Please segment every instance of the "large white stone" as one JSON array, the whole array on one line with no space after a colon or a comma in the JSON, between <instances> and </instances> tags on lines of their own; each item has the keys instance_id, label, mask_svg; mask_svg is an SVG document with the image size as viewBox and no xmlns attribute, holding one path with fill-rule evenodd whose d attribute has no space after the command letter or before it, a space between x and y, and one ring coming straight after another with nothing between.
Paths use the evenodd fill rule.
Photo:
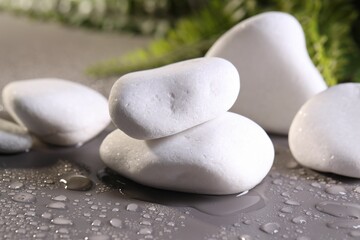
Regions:
<instances>
[{"instance_id":1,"label":"large white stone","mask_svg":"<svg viewBox=\"0 0 360 240\"><path fill-rule=\"evenodd\" d=\"M336 85L312 98L304 104L296 115L290 129L289 136L289 143L292 154L298 162L305 166L319 171L330 172L347 176L360 178L360 84L354 83Z\"/></svg>"},{"instance_id":2,"label":"large white stone","mask_svg":"<svg viewBox=\"0 0 360 240\"><path fill-rule=\"evenodd\" d=\"M4 153L8 154L13 153L22 152L26 151L30 149L32 145L32 139L31 137L28 133L26 129L14 123L7 121L3 119L0 119L0 153Z\"/></svg>"},{"instance_id":3,"label":"large white stone","mask_svg":"<svg viewBox=\"0 0 360 240\"><path fill-rule=\"evenodd\" d=\"M87 141L94 137L108 125L110 121L110 117L108 111L108 104L106 99L99 93L87 87L77 83L59 79L33 79L13 82L9 83L3 90L3 98L4 106L12 116L20 125L24 126L32 133L43 141L51 144L67 146L79 144Z\"/></svg>"},{"instance_id":4,"label":"large white stone","mask_svg":"<svg viewBox=\"0 0 360 240\"><path fill-rule=\"evenodd\" d=\"M142 184L158 188L188 192L207 194L229 194L241 192L252 188L261 182L271 168L274 157L274 149L271 141L263 129L251 120L234 113L226 112L217 118L177 134L159 139L144 141L131 138L121 131L116 130L107 136L100 147L100 155L106 165L124 176Z\"/></svg>"},{"instance_id":5,"label":"large white stone","mask_svg":"<svg viewBox=\"0 0 360 240\"><path fill-rule=\"evenodd\" d=\"M241 93L230 111L238 113L250 118L259 124L267 131L274 133L287 134L293 118L301 106L312 96L326 89L326 85L318 71L313 64L308 55L303 31L298 21L291 15L279 12L269 12L255 16L244 21L235 26L227 32L211 47L206 56L211 57L221 57L227 59L235 65L241 76Z\"/></svg>"},{"instance_id":6,"label":"large white stone","mask_svg":"<svg viewBox=\"0 0 360 240\"><path fill-rule=\"evenodd\" d=\"M150 70L136 72L128 74L120 78L114 85L111 91L109 101L111 117L116 126L130 136L139 139L153 139L171 135L205 122L218 116L222 113L227 111L233 104L238 96L240 85L238 72L234 66L226 60L218 58L199 58L181 62Z\"/></svg>"}]
</instances>

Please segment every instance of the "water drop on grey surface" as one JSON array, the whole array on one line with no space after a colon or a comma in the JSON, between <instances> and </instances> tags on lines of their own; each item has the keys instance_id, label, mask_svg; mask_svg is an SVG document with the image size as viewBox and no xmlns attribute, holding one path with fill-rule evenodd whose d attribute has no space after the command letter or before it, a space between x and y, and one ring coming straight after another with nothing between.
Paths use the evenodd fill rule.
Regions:
<instances>
[{"instance_id":1,"label":"water drop on grey surface","mask_svg":"<svg viewBox=\"0 0 360 240\"><path fill-rule=\"evenodd\" d=\"M110 236L101 234L102 235L93 235L85 238L85 240L110 240Z\"/></svg>"},{"instance_id":2,"label":"water drop on grey surface","mask_svg":"<svg viewBox=\"0 0 360 240\"><path fill-rule=\"evenodd\" d=\"M110 221L110 223L113 227L117 228L121 228L122 226L122 221L121 220L116 218L112 218Z\"/></svg>"},{"instance_id":3,"label":"water drop on grey surface","mask_svg":"<svg viewBox=\"0 0 360 240\"><path fill-rule=\"evenodd\" d=\"M97 219L93 221L91 225L97 227L101 226L101 221Z\"/></svg>"},{"instance_id":4,"label":"water drop on grey surface","mask_svg":"<svg viewBox=\"0 0 360 240\"><path fill-rule=\"evenodd\" d=\"M61 209L63 210L67 208L65 203L61 202L54 202L49 204L45 207L49 208L56 209Z\"/></svg>"},{"instance_id":5,"label":"water drop on grey surface","mask_svg":"<svg viewBox=\"0 0 360 240\"><path fill-rule=\"evenodd\" d=\"M325 224L330 228L337 229L360 229L360 220L345 220L343 221L339 221Z\"/></svg>"},{"instance_id":6,"label":"water drop on grey surface","mask_svg":"<svg viewBox=\"0 0 360 240\"><path fill-rule=\"evenodd\" d=\"M351 219L360 219L360 206L359 204L343 202L329 202L325 201L317 204L316 205L316 209L324 213L337 217Z\"/></svg>"},{"instance_id":7,"label":"water drop on grey surface","mask_svg":"<svg viewBox=\"0 0 360 240\"><path fill-rule=\"evenodd\" d=\"M305 224L307 222L306 217L302 216L298 216L298 217L293 218L291 221L296 224Z\"/></svg>"},{"instance_id":8,"label":"water drop on grey surface","mask_svg":"<svg viewBox=\"0 0 360 240\"><path fill-rule=\"evenodd\" d=\"M360 231L356 230L352 231L348 234L350 235L348 236L355 237L359 238L360 236Z\"/></svg>"},{"instance_id":9,"label":"water drop on grey surface","mask_svg":"<svg viewBox=\"0 0 360 240\"><path fill-rule=\"evenodd\" d=\"M271 223L266 223L260 226L260 230L261 230L266 233L270 234L274 234L278 233L280 229L280 225L278 223L274 222L269 222Z\"/></svg>"},{"instance_id":10,"label":"water drop on grey surface","mask_svg":"<svg viewBox=\"0 0 360 240\"><path fill-rule=\"evenodd\" d=\"M238 239L241 240L252 240L253 238L249 235L244 234L244 235L239 236Z\"/></svg>"},{"instance_id":11,"label":"water drop on grey surface","mask_svg":"<svg viewBox=\"0 0 360 240\"><path fill-rule=\"evenodd\" d=\"M327 187L325 190L325 192L333 195L344 195L346 194L346 190L343 186L337 185L332 185L334 186Z\"/></svg>"},{"instance_id":12,"label":"water drop on grey surface","mask_svg":"<svg viewBox=\"0 0 360 240\"><path fill-rule=\"evenodd\" d=\"M295 206L300 206L300 203L294 200L286 200L284 203L288 205Z\"/></svg>"},{"instance_id":13,"label":"water drop on grey surface","mask_svg":"<svg viewBox=\"0 0 360 240\"><path fill-rule=\"evenodd\" d=\"M64 188L70 190L85 191L90 190L93 184L93 182L87 177L83 175L77 174L70 174L72 175L67 175L61 178L60 181L60 182L64 184Z\"/></svg>"},{"instance_id":14,"label":"water drop on grey surface","mask_svg":"<svg viewBox=\"0 0 360 240\"><path fill-rule=\"evenodd\" d=\"M52 218L52 214L47 212L44 213L40 216L45 219L51 219Z\"/></svg>"},{"instance_id":15,"label":"water drop on grey surface","mask_svg":"<svg viewBox=\"0 0 360 240\"><path fill-rule=\"evenodd\" d=\"M293 212L293 208L291 207L283 207L280 211L284 213L292 213Z\"/></svg>"},{"instance_id":16,"label":"water drop on grey surface","mask_svg":"<svg viewBox=\"0 0 360 240\"><path fill-rule=\"evenodd\" d=\"M15 194L12 198L12 200L16 202L27 203L31 203L36 201L36 197L33 195L29 193L23 192L21 193Z\"/></svg>"},{"instance_id":17,"label":"water drop on grey surface","mask_svg":"<svg viewBox=\"0 0 360 240\"><path fill-rule=\"evenodd\" d=\"M63 195L59 195L57 196L52 198L52 200L59 201L67 201L67 197Z\"/></svg>"},{"instance_id":18,"label":"water drop on grey surface","mask_svg":"<svg viewBox=\"0 0 360 240\"><path fill-rule=\"evenodd\" d=\"M131 203L127 205L126 210L133 212L137 211L138 209L138 205L134 203Z\"/></svg>"},{"instance_id":19,"label":"water drop on grey surface","mask_svg":"<svg viewBox=\"0 0 360 240\"><path fill-rule=\"evenodd\" d=\"M359 193L360 193L360 186L354 188L354 192Z\"/></svg>"},{"instance_id":20,"label":"water drop on grey surface","mask_svg":"<svg viewBox=\"0 0 360 240\"><path fill-rule=\"evenodd\" d=\"M52 219L51 222L52 223L56 225L73 225L73 222L70 220L66 218L62 217L59 217Z\"/></svg>"},{"instance_id":21,"label":"water drop on grey surface","mask_svg":"<svg viewBox=\"0 0 360 240\"><path fill-rule=\"evenodd\" d=\"M138 233L139 234L143 235L147 234L151 234L152 233L152 229L150 228L141 228Z\"/></svg>"},{"instance_id":22,"label":"water drop on grey surface","mask_svg":"<svg viewBox=\"0 0 360 240\"><path fill-rule=\"evenodd\" d=\"M9 189L16 190L20 189L25 185L21 182L15 182L11 183L8 187Z\"/></svg>"}]
</instances>

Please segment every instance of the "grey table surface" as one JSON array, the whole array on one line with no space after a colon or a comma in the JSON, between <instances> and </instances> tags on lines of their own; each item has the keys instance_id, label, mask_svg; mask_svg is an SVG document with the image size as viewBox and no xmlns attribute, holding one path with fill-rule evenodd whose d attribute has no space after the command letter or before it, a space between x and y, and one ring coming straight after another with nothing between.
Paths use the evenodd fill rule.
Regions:
<instances>
[{"instance_id":1,"label":"grey table surface","mask_svg":"<svg viewBox=\"0 0 360 240\"><path fill-rule=\"evenodd\" d=\"M139 185L121 177L105 168L99 157L98 150L101 140L113 129L109 128L91 141L78 148L37 147L28 153L0 156L0 239L224 239L356 239L360 239L360 180L316 172L299 166L292 157L288 147L286 136L271 136L276 150L275 164L263 182L246 194L225 196L210 196L163 191ZM89 65L107 57L118 56L133 48L145 45L149 40L143 38L68 28L52 23L41 23L0 13L0 90L7 83L15 80L46 77L57 77L81 82L107 95L115 79L99 80L91 79L84 74L84 69ZM67 191L59 180L68 174L82 174L91 179L94 185L89 191Z\"/></svg>"}]
</instances>

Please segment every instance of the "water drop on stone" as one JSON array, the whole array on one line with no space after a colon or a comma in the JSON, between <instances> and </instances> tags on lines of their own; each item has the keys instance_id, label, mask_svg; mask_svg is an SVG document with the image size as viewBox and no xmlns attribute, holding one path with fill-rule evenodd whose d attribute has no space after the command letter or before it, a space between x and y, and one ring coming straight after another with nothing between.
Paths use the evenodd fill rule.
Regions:
<instances>
[{"instance_id":1,"label":"water drop on stone","mask_svg":"<svg viewBox=\"0 0 360 240\"><path fill-rule=\"evenodd\" d=\"M317 210L324 213L337 217L351 219L360 219L360 206L359 204L343 202L330 202L324 201L326 202L321 202L315 205Z\"/></svg>"},{"instance_id":2,"label":"water drop on stone","mask_svg":"<svg viewBox=\"0 0 360 240\"><path fill-rule=\"evenodd\" d=\"M300 236L295 239L297 240L311 240L311 238L304 236Z\"/></svg>"},{"instance_id":3,"label":"water drop on stone","mask_svg":"<svg viewBox=\"0 0 360 240\"><path fill-rule=\"evenodd\" d=\"M96 220L93 221L91 225L97 227L101 226L101 221L96 219Z\"/></svg>"},{"instance_id":4,"label":"water drop on stone","mask_svg":"<svg viewBox=\"0 0 360 240\"><path fill-rule=\"evenodd\" d=\"M71 190L84 191L91 189L93 182L87 177L83 175L77 174L71 174L73 175L68 175L60 179L60 182L64 184L65 189Z\"/></svg>"},{"instance_id":5,"label":"water drop on stone","mask_svg":"<svg viewBox=\"0 0 360 240\"><path fill-rule=\"evenodd\" d=\"M47 208L58 209L62 209L62 210L66 209L66 204L62 202L55 202L51 203L46 206Z\"/></svg>"},{"instance_id":6,"label":"water drop on stone","mask_svg":"<svg viewBox=\"0 0 360 240\"><path fill-rule=\"evenodd\" d=\"M67 197L63 195L58 195L60 196L53 197L52 200L59 201L67 201Z\"/></svg>"},{"instance_id":7,"label":"water drop on stone","mask_svg":"<svg viewBox=\"0 0 360 240\"><path fill-rule=\"evenodd\" d=\"M133 212L137 211L138 209L138 205L134 203L131 203L127 205L126 210Z\"/></svg>"},{"instance_id":8,"label":"water drop on stone","mask_svg":"<svg viewBox=\"0 0 360 240\"><path fill-rule=\"evenodd\" d=\"M139 234L143 235L147 234L151 234L152 233L152 229L150 228L141 228L138 233Z\"/></svg>"},{"instance_id":9,"label":"water drop on stone","mask_svg":"<svg viewBox=\"0 0 360 240\"><path fill-rule=\"evenodd\" d=\"M73 222L70 220L66 218L62 217L59 217L52 219L51 222L52 223L56 225L73 225Z\"/></svg>"},{"instance_id":10,"label":"water drop on stone","mask_svg":"<svg viewBox=\"0 0 360 240\"><path fill-rule=\"evenodd\" d=\"M293 223L298 224L305 224L307 221L305 217L303 216L299 216L292 219L292 221Z\"/></svg>"},{"instance_id":11,"label":"water drop on stone","mask_svg":"<svg viewBox=\"0 0 360 240\"><path fill-rule=\"evenodd\" d=\"M247 234L243 235L242 235L237 238L240 240L252 240L252 237L249 235L245 235Z\"/></svg>"},{"instance_id":12,"label":"water drop on stone","mask_svg":"<svg viewBox=\"0 0 360 240\"><path fill-rule=\"evenodd\" d=\"M274 222L269 222L271 223L266 223L260 226L260 230L261 230L266 233L270 234L274 234L278 233L280 229L280 225L278 223Z\"/></svg>"},{"instance_id":13,"label":"water drop on stone","mask_svg":"<svg viewBox=\"0 0 360 240\"><path fill-rule=\"evenodd\" d=\"M11 183L8 187L9 189L16 190L20 189L25 185L23 183L19 182L15 182Z\"/></svg>"},{"instance_id":14,"label":"water drop on stone","mask_svg":"<svg viewBox=\"0 0 360 240\"><path fill-rule=\"evenodd\" d=\"M354 192L359 193L360 193L360 186L359 186L355 188L354 191Z\"/></svg>"},{"instance_id":15,"label":"water drop on stone","mask_svg":"<svg viewBox=\"0 0 360 240\"><path fill-rule=\"evenodd\" d=\"M352 231L348 234L352 237L354 237L359 238L360 236L360 231L353 230L355 231Z\"/></svg>"},{"instance_id":16,"label":"water drop on stone","mask_svg":"<svg viewBox=\"0 0 360 240\"><path fill-rule=\"evenodd\" d=\"M12 197L12 200L16 202L27 203L31 203L36 201L36 200L35 196L29 193L22 192L17 194Z\"/></svg>"},{"instance_id":17,"label":"water drop on stone","mask_svg":"<svg viewBox=\"0 0 360 240\"><path fill-rule=\"evenodd\" d=\"M120 228L122 227L122 221L116 218L114 218L110 220L110 223L113 227Z\"/></svg>"},{"instance_id":18,"label":"water drop on stone","mask_svg":"<svg viewBox=\"0 0 360 240\"><path fill-rule=\"evenodd\" d=\"M326 192L333 195L345 195L346 193L346 189L342 186L338 185L334 185L334 186L327 187L325 190L325 192Z\"/></svg>"},{"instance_id":19,"label":"water drop on stone","mask_svg":"<svg viewBox=\"0 0 360 240\"><path fill-rule=\"evenodd\" d=\"M285 204L293 206L300 206L300 203L296 201L292 200L288 200L284 202Z\"/></svg>"},{"instance_id":20,"label":"water drop on stone","mask_svg":"<svg viewBox=\"0 0 360 240\"><path fill-rule=\"evenodd\" d=\"M283 207L280 211L284 213L292 213L293 212L293 208L291 207Z\"/></svg>"},{"instance_id":21,"label":"water drop on stone","mask_svg":"<svg viewBox=\"0 0 360 240\"><path fill-rule=\"evenodd\" d=\"M312 184L311 182L311 186L317 188L321 188L321 184L320 184L317 182L313 182Z\"/></svg>"},{"instance_id":22,"label":"water drop on stone","mask_svg":"<svg viewBox=\"0 0 360 240\"><path fill-rule=\"evenodd\" d=\"M47 212L44 213L40 216L45 219L51 219L52 218L52 214Z\"/></svg>"},{"instance_id":23,"label":"water drop on stone","mask_svg":"<svg viewBox=\"0 0 360 240\"><path fill-rule=\"evenodd\" d=\"M64 234L68 234L69 232L69 230L65 228L61 228L56 231L58 233Z\"/></svg>"},{"instance_id":24,"label":"water drop on stone","mask_svg":"<svg viewBox=\"0 0 360 240\"><path fill-rule=\"evenodd\" d=\"M86 237L85 240L110 240L110 237L107 235L92 235L94 236Z\"/></svg>"}]
</instances>

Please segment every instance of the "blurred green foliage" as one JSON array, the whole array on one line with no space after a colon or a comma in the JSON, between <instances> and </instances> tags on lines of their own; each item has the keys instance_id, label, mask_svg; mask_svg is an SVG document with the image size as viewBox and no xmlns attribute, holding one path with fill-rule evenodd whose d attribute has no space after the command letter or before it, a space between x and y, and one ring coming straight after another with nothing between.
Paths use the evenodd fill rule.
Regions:
<instances>
[{"instance_id":1,"label":"blurred green foliage","mask_svg":"<svg viewBox=\"0 0 360 240\"><path fill-rule=\"evenodd\" d=\"M342 82L356 81L360 83L360 22L359 17L360 1L352 0L238 0L0 0L0 10L4 10L27 15L40 19L59 21L66 24L96 28L101 30L126 31L143 34L151 34L157 37L145 48L136 50L118 58L106 60L90 67L87 71L90 75L101 78L111 76L119 76L125 73L133 71L152 68L178 61L203 56L220 35L244 19L265 11L283 11L294 15L302 25L306 36L308 51L314 63L322 74L329 86Z\"/></svg>"},{"instance_id":2,"label":"blurred green foliage","mask_svg":"<svg viewBox=\"0 0 360 240\"><path fill-rule=\"evenodd\" d=\"M286 0L211 0L206 6L193 15L180 19L176 24L165 36L150 43L148 47L131 52L121 57L104 61L89 68L88 73L97 77L105 77L115 75L121 75L128 72L156 67L182 60L203 56L216 39L227 30L242 20L259 13L272 10L288 12L296 17L303 27L306 37L309 54L329 86L342 82L356 81L360 83L360 51L355 36L360 36L355 28L359 13L356 4L350 0L315 0L311 1L295 0L290 1Z\"/></svg>"},{"instance_id":3,"label":"blurred green foliage","mask_svg":"<svg viewBox=\"0 0 360 240\"><path fill-rule=\"evenodd\" d=\"M74 26L79 26L103 30L114 31L128 31L141 34L151 34L157 36L163 36L174 24L177 19L198 10L206 4L207 0L190 1L184 0L89 0L0 0L0 10L13 12L17 14L29 15L34 18L44 20L52 20Z\"/></svg>"}]
</instances>

